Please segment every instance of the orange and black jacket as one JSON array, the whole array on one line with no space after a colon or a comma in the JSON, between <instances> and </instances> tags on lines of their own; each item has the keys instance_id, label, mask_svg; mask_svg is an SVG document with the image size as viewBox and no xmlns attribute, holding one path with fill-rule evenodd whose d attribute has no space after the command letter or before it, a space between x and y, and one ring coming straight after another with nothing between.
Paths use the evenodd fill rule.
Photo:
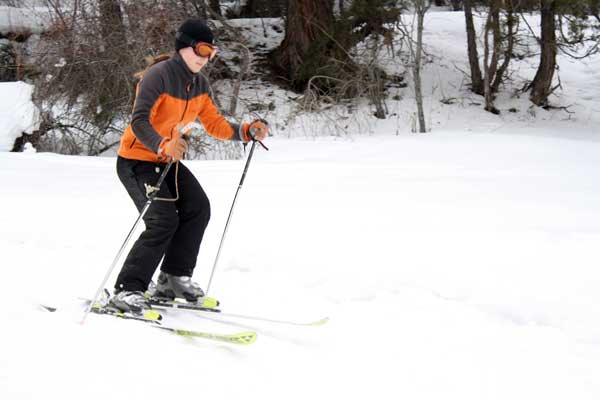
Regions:
<instances>
[{"instance_id":1,"label":"orange and black jacket","mask_svg":"<svg viewBox=\"0 0 600 400\"><path fill-rule=\"evenodd\" d=\"M199 118L209 135L222 140L231 140L248 141L241 125L228 122L219 112L209 96L209 86L206 78L199 74L193 74L177 52L173 57L165 61L159 62L148 69L139 83L133 110L131 122L126 128L122 137L118 155L124 158L155 162L161 161L157 154L161 142L166 138L171 138L176 127L180 122L184 125Z\"/></svg>"}]
</instances>

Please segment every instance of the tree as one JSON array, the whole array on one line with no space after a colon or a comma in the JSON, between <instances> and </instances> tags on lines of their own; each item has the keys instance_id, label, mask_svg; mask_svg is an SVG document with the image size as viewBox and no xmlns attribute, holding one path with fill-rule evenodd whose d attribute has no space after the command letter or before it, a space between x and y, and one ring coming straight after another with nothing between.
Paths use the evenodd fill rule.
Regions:
<instances>
[{"instance_id":1,"label":"tree","mask_svg":"<svg viewBox=\"0 0 600 400\"><path fill-rule=\"evenodd\" d=\"M452 10L455 11L459 11L463 9L463 0L450 0L450 2L452 6Z\"/></svg>"},{"instance_id":2,"label":"tree","mask_svg":"<svg viewBox=\"0 0 600 400\"><path fill-rule=\"evenodd\" d=\"M504 53L503 63L498 67L496 75L491 85L492 92L497 93L504 77L508 69L511 60L512 60L519 20L515 14L513 0L505 0L504 3L506 11L506 42L507 42Z\"/></svg>"},{"instance_id":3,"label":"tree","mask_svg":"<svg viewBox=\"0 0 600 400\"><path fill-rule=\"evenodd\" d=\"M415 90L415 95L419 125L419 132L423 133L427 132L426 128L423 105L421 72L423 47L423 40L424 18L426 13L430 6L426 4L426 0L413 0L415 13L417 17L417 39L415 45L414 53L413 74ZM411 47L411 53L412 51L412 45Z\"/></svg>"},{"instance_id":4,"label":"tree","mask_svg":"<svg viewBox=\"0 0 600 400\"><path fill-rule=\"evenodd\" d=\"M96 155L116 145L123 128L123 122L128 120L135 93L135 82L134 73L145 67L145 57L159 54L172 49L174 22L196 14L187 11L183 1L177 8L163 0L138 0L134 2L119 0L105 0L79 1L71 2L48 1L49 18L47 31L42 38L43 43L34 60L38 72L35 87L34 100L47 121L43 126L44 131L40 132L41 145L43 149L62 153Z\"/></svg>"},{"instance_id":5,"label":"tree","mask_svg":"<svg viewBox=\"0 0 600 400\"><path fill-rule=\"evenodd\" d=\"M460 11L462 8L462 0L448 0L450 1L442 0L434 0L434 4L437 6L444 6L448 5L449 2L452 7L452 11Z\"/></svg>"},{"instance_id":6,"label":"tree","mask_svg":"<svg viewBox=\"0 0 600 400\"><path fill-rule=\"evenodd\" d=\"M398 25L402 39L402 45L406 47L408 51L408 57L405 58L405 65L412 74L417 112L418 132L423 133L427 132L424 113L422 89L422 77L421 75L423 63L423 41L424 19L426 13L430 7L430 3L425 0L411 0L411 7L414 12L414 16L410 25L405 21L409 18L401 18ZM412 131L416 131L415 127Z\"/></svg>"},{"instance_id":7,"label":"tree","mask_svg":"<svg viewBox=\"0 0 600 400\"><path fill-rule=\"evenodd\" d=\"M466 23L468 59L469 59L471 84L471 89L475 94L484 95L484 84L481 69L480 69L476 35L473 19L472 4L472 0L463 0L464 6L464 11Z\"/></svg>"},{"instance_id":8,"label":"tree","mask_svg":"<svg viewBox=\"0 0 600 400\"><path fill-rule=\"evenodd\" d=\"M499 113L494 104L494 97L505 77L512 59L518 26L518 20L514 11L513 0L491 0L487 2L488 7L483 36L483 74L480 68L477 35L473 19L473 2L469 0L463 0L467 34L467 49L470 69L471 89L474 93L485 96L485 110L495 113Z\"/></svg>"},{"instance_id":9,"label":"tree","mask_svg":"<svg viewBox=\"0 0 600 400\"><path fill-rule=\"evenodd\" d=\"M122 99L128 99L132 94L131 88L133 80L133 69L127 59L127 55L124 50L127 45L127 35L119 0L99 0L98 5L100 17L99 19L101 35L104 45L97 57L103 62L96 68L106 68L106 72L112 71L116 73L121 73L129 79L107 79L96 91L97 95L96 104L91 104L101 110L95 114L99 125L112 123L112 113L107 105L114 101L115 98Z\"/></svg>"},{"instance_id":10,"label":"tree","mask_svg":"<svg viewBox=\"0 0 600 400\"><path fill-rule=\"evenodd\" d=\"M491 0L487 19L484 32L484 57L483 61L484 69L484 75L483 79L484 83L485 110L493 113L498 114L499 112L494 105L494 95L492 89L492 81L496 73L499 60L500 46L500 7L499 0ZM489 43L490 31L492 34L493 47L491 56Z\"/></svg>"},{"instance_id":11,"label":"tree","mask_svg":"<svg viewBox=\"0 0 600 400\"><path fill-rule=\"evenodd\" d=\"M290 81L293 88L302 89L310 77L303 73L302 69L310 58L316 58L320 55L316 52L320 44L328 42L330 38L334 20L333 15L333 0L290 0L288 6L284 40L273 55L275 64L286 79Z\"/></svg>"},{"instance_id":12,"label":"tree","mask_svg":"<svg viewBox=\"0 0 600 400\"><path fill-rule=\"evenodd\" d=\"M241 15L244 17L256 18L257 17L284 17L288 7L288 0L247 0L246 3L242 9Z\"/></svg>"},{"instance_id":13,"label":"tree","mask_svg":"<svg viewBox=\"0 0 600 400\"><path fill-rule=\"evenodd\" d=\"M398 21L400 13L397 0L353 0L347 8L348 3L344 2L337 18L334 17L334 0L321 1L309 0L289 0L285 37L280 46L271 53L271 63L276 76L286 81L289 88L303 94L298 103L303 110L318 111L324 103L328 108L366 97L375 109L373 116L384 119L388 112L385 103L385 82L390 78L379 65L378 56L385 47L393 51L393 31L391 26Z\"/></svg>"},{"instance_id":14,"label":"tree","mask_svg":"<svg viewBox=\"0 0 600 400\"><path fill-rule=\"evenodd\" d=\"M530 100L536 105L540 106L547 105L548 97L552 92L552 83L556 66L557 45L556 38L556 4L555 0L541 0L541 36L539 40L541 48L540 61L536 74L531 84Z\"/></svg>"},{"instance_id":15,"label":"tree","mask_svg":"<svg viewBox=\"0 0 600 400\"><path fill-rule=\"evenodd\" d=\"M530 98L533 103L539 106L548 106L548 98L561 84L553 86L553 81L557 67L556 57L559 52L576 60L582 60L600 51L600 17L598 13L599 0L541 0L540 5L541 34L538 40L541 48L540 55L540 62L535 76L529 87L531 88Z\"/></svg>"},{"instance_id":16,"label":"tree","mask_svg":"<svg viewBox=\"0 0 600 400\"><path fill-rule=\"evenodd\" d=\"M220 2L219 0L210 0L209 2L209 6L213 12L217 14L217 15L221 15L221 11Z\"/></svg>"}]
</instances>

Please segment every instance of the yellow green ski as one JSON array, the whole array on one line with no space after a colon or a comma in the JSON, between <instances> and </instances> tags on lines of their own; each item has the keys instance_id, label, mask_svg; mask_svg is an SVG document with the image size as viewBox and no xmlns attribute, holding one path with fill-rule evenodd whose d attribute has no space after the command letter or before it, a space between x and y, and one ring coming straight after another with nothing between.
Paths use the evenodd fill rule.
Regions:
<instances>
[{"instance_id":1,"label":"yellow green ski","mask_svg":"<svg viewBox=\"0 0 600 400\"><path fill-rule=\"evenodd\" d=\"M204 332L185 330L161 326L157 326L157 327L171 332L178 335L188 337L194 337L240 345L249 345L255 342L257 338L257 334L254 332L244 332L232 334L223 334Z\"/></svg>"},{"instance_id":2,"label":"yellow green ski","mask_svg":"<svg viewBox=\"0 0 600 400\"><path fill-rule=\"evenodd\" d=\"M226 343L238 345L249 345L255 342L257 338L256 332L240 332L232 334L225 334L213 332L198 331L192 330L187 330L165 326L161 324L162 316L158 311L153 309L145 310L143 314L134 314L121 311L113 307L97 302L92 307L90 311L96 314L113 316L119 318L139 321L147 323L156 328L168 331L179 336L194 338L199 338ZM51 312L56 312L58 308L45 305L40 306L45 310ZM87 299L86 308L91 302Z\"/></svg>"},{"instance_id":3,"label":"yellow green ski","mask_svg":"<svg viewBox=\"0 0 600 400\"><path fill-rule=\"evenodd\" d=\"M187 337L199 338L232 344L243 345L249 345L255 342L258 335L254 332L241 332L233 334L225 334L210 332L187 330L164 326L161 324L162 316L158 311L152 309L144 311L143 315L137 315L129 313L125 313L110 306L104 306L97 303L93 306L91 311L95 313L115 316L119 318L138 320L144 322L151 323L154 327L171 332L177 335Z\"/></svg>"}]
</instances>

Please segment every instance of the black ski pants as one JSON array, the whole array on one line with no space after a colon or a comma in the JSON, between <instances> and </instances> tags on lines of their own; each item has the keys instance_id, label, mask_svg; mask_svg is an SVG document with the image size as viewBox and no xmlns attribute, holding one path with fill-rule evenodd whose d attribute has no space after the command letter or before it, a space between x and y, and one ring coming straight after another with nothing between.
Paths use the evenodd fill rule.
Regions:
<instances>
[{"instance_id":1,"label":"black ski pants","mask_svg":"<svg viewBox=\"0 0 600 400\"><path fill-rule=\"evenodd\" d=\"M129 252L115 284L115 290L146 291L154 273L162 260L161 271L178 276L192 276L203 235L210 218L210 203L204 191L189 169L180 162L171 167L155 199L144 216L145 230L139 237ZM117 175L140 212L147 202L146 185L154 186L166 165L117 157ZM162 199L175 199L178 192L179 197L175 202Z\"/></svg>"}]
</instances>

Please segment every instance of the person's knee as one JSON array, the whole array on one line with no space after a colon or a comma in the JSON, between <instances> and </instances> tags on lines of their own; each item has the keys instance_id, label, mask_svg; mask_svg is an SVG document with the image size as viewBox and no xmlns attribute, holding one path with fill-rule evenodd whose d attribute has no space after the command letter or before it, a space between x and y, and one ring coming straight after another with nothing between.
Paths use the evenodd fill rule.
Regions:
<instances>
[{"instance_id":1,"label":"person's knee","mask_svg":"<svg viewBox=\"0 0 600 400\"><path fill-rule=\"evenodd\" d=\"M207 225L211 217L211 207L208 198L206 198L206 200L202 206L202 212L204 219L204 220Z\"/></svg>"},{"instance_id":2,"label":"person's knee","mask_svg":"<svg viewBox=\"0 0 600 400\"><path fill-rule=\"evenodd\" d=\"M157 235L165 238L169 238L174 235L178 228L179 224L179 219L176 213L172 215L168 215L154 216L150 217L145 220L146 229L153 232Z\"/></svg>"},{"instance_id":3,"label":"person's knee","mask_svg":"<svg viewBox=\"0 0 600 400\"><path fill-rule=\"evenodd\" d=\"M200 223L201 225L206 226L210 220L211 214L211 208L210 203L207 197L203 197L197 201L194 208L191 212L191 217Z\"/></svg>"}]
</instances>

